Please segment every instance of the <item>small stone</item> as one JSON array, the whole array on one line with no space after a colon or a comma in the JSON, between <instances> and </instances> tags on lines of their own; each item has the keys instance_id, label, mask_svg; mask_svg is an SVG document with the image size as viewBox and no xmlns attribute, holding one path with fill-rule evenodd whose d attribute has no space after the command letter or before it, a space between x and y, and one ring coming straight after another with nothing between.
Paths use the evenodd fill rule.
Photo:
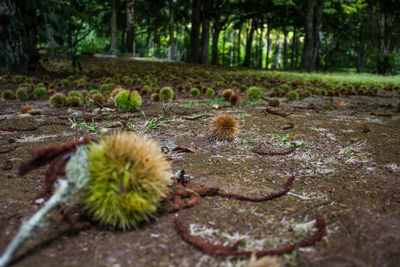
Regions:
<instances>
[{"instance_id":1,"label":"small stone","mask_svg":"<svg viewBox=\"0 0 400 267\"><path fill-rule=\"evenodd\" d=\"M43 203L44 201L44 199L42 198L38 198L40 199L36 199L35 202L35 203L39 205Z\"/></svg>"}]
</instances>

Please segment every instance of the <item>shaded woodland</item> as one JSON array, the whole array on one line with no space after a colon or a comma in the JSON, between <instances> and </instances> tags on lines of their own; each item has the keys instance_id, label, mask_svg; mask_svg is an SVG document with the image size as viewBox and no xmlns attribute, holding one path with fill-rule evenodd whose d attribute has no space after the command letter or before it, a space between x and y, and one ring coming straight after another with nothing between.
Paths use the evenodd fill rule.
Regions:
<instances>
[{"instance_id":1,"label":"shaded woodland","mask_svg":"<svg viewBox=\"0 0 400 267\"><path fill-rule=\"evenodd\" d=\"M400 62L400 2L396 0L332 0L328 1L316 0L293 0L289 1L275 0L243 0L237 1L227 0L205 1L195 0L114 0L108 1L86 0L78 1L46 0L42 1L32 0L0 0L1 35L0 44L0 65L13 67L23 64L30 69L36 69L40 52L52 57L71 58L74 64L82 68L79 59L81 55L91 55L97 53L121 56L146 57L157 59L229 66L240 66L272 69L314 71L347 71L368 72L382 74L394 74L399 72Z\"/></svg>"}]
</instances>

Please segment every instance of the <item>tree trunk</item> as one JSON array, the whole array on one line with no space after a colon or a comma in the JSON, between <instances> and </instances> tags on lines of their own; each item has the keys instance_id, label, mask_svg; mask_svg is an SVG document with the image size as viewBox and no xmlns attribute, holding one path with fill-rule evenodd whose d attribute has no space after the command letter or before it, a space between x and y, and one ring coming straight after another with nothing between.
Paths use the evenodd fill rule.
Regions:
<instances>
[{"instance_id":1,"label":"tree trunk","mask_svg":"<svg viewBox=\"0 0 400 267\"><path fill-rule=\"evenodd\" d=\"M266 60L266 68L268 71L269 67L269 61L270 45L270 33L271 29L270 25L267 25L268 28L267 29L266 41L267 43Z\"/></svg>"},{"instance_id":2,"label":"tree trunk","mask_svg":"<svg viewBox=\"0 0 400 267\"><path fill-rule=\"evenodd\" d=\"M262 44L263 36L263 32L264 28L263 27L263 23L261 23L260 33L258 43L258 58L257 56L258 60L257 65L258 68L262 68L263 53Z\"/></svg>"},{"instance_id":3,"label":"tree trunk","mask_svg":"<svg viewBox=\"0 0 400 267\"><path fill-rule=\"evenodd\" d=\"M319 34L321 27L321 20L323 8L323 1L317 0L307 0L307 9L306 18L305 33L306 33L302 56L301 69L310 72L315 70L315 65L318 51L319 47Z\"/></svg>"},{"instance_id":4,"label":"tree trunk","mask_svg":"<svg viewBox=\"0 0 400 267\"><path fill-rule=\"evenodd\" d=\"M238 32L237 49L237 58L236 65L238 66L240 65L241 55L241 37L242 25L240 25L239 32Z\"/></svg>"},{"instance_id":5,"label":"tree trunk","mask_svg":"<svg viewBox=\"0 0 400 267\"><path fill-rule=\"evenodd\" d=\"M36 11L37 11L36 1L26 1L26 3L22 3L22 1L1 0L0 3L0 8L1 12L0 19L0 65L2 66L15 68L16 67L27 63L27 69L30 71L34 71L41 67L39 64L40 57L36 46L38 41L37 38L37 28L38 24Z\"/></svg>"},{"instance_id":6,"label":"tree trunk","mask_svg":"<svg viewBox=\"0 0 400 267\"><path fill-rule=\"evenodd\" d=\"M190 55L190 62L194 63L198 63L199 61L199 42L200 22L200 0L193 0L192 7L192 25L191 34Z\"/></svg>"},{"instance_id":7,"label":"tree trunk","mask_svg":"<svg viewBox=\"0 0 400 267\"><path fill-rule=\"evenodd\" d=\"M169 0L169 37L168 60L176 60L176 54L174 32L174 14L175 4L173 0Z\"/></svg>"},{"instance_id":8,"label":"tree trunk","mask_svg":"<svg viewBox=\"0 0 400 267\"><path fill-rule=\"evenodd\" d=\"M326 62L325 66L325 70L328 70L332 68L334 61L335 51L336 53L337 47L337 42L338 40L337 33L333 33L332 41L331 41L329 45L327 43L327 51L326 58L325 62Z\"/></svg>"},{"instance_id":9,"label":"tree trunk","mask_svg":"<svg viewBox=\"0 0 400 267\"><path fill-rule=\"evenodd\" d=\"M117 53L117 20L116 15L117 17L117 11L116 0L112 0L111 3L111 16L110 27L111 31L110 48L109 53L116 55Z\"/></svg>"},{"instance_id":10,"label":"tree trunk","mask_svg":"<svg viewBox=\"0 0 400 267\"><path fill-rule=\"evenodd\" d=\"M218 41L221 30L221 28L217 25L213 25L212 32L212 62L210 62L214 65L217 65L218 63Z\"/></svg>"},{"instance_id":11,"label":"tree trunk","mask_svg":"<svg viewBox=\"0 0 400 267\"><path fill-rule=\"evenodd\" d=\"M283 68L286 69L287 67L287 38L288 32L286 27L283 27L284 40L283 47Z\"/></svg>"},{"instance_id":12,"label":"tree trunk","mask_svg":"<svg viewBox=\"0 0 400 267\"><path fill-rule=\"evenodd\" d=\"M245 51L245 57L243 65L245 67L249 67L250 65L251 50L252 48L253 37L255 29L254 21L252 21L250 31L247 31L246 46Z\"/></svg>"},{"instance_id":13,"label":"tree trunk","mask_svg":"<svg viewBox=\"0 0 400 267\"><path fill-rule=\"evenodd\" d=\"M133 53L134 42L135 38L134 19L134 0L126 0L126 27L125 32L126 30L125 48L127 52L132 53Z\"/></svg>"},{"instance_id":14,"label":"tree trunk","mask_svg":"<svg viewBox=\"0 0 400 267\"><path fill-rule=\"evenodd\" d=\"M298 28L294 27L293 32L292 44L291 51L291 58L290 65L291 69L295 69L296 65L295 67L295 62L294 60L295 56L296 52L295 54L297 43L297 39L296 41L297 35L296 37L297 33L297 29Z\"/></svg>"},{"instance_id":15,"label":"tree trunk","mask_svg":"<svg viewBox=\"0 0 400 267\"><path fill-rule=\"evenodd\" d=\"M204 19L202 23L202 47L201 64L208 64L209 54L209 42L210 22L208 19Z\"/></svg>"}]
</instances>

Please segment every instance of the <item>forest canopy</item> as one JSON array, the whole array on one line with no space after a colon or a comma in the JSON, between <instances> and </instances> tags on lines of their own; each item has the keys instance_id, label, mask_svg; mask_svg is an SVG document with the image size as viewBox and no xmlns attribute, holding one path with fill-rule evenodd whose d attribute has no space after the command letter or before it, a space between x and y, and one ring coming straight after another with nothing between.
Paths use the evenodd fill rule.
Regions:
<instances>
[{"instance_id":1,"label":"forest canopy","mask_svg":"<svg viewBox=\"0 0 400 267\"><path fill-rule=\"evenodd\" d=\"M381 74L395 74L400 72L400 1L396 0L292 0L288 1L276 0L190 0L112 0L108 1L86 0L0 0L0 61L2 66L13 67L22 65L34 70L38 64L41 54L48 56L72 59L73 64L80 66L79 57L98 53L119 56L145 57L155 59L230 66L238 66L274 69L312 71L346 71L369 72Z\"/></svg>"}]
</instances>

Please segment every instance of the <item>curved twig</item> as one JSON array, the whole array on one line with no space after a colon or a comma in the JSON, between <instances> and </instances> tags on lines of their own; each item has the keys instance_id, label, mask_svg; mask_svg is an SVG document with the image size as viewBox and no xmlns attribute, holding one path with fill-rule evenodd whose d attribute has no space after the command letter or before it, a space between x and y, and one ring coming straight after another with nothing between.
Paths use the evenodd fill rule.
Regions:
<instances>
[{"instance_id":1,"label":"curved twig","mask_svg":"<svg viewBox=\"0 0 400 267\"><path fill-rule=\"evenodd\" d=\"M282 196L289 192L292 186L293 180L294 180L294 176L290 176L292 177L289 177L283 190L275 192L265 196L257 198L253 198L239 195L231 193L227 193L219 191L218 194L219 195L223 197L232 198L245 201L256 202L261 202L271 200L278 197Z\"/></svg>"},{"instance_id":2,"label":"curved twig","mask_svg":"<svg viewBox=\"0 0 400 267\"><path fill-rule=\"evenodd\" d=\"M317 231L314 235L309 238L286 246L281 248L251 251L237 251L237 247L241 243L237 242L231 246L226 246L218 244L213 244L199 239L190 235L189 231L184 227L181 221L176 217L174 221L178 232L181 236L183 240L199 249L204 253L211 255L220 256L247 257L250 257L253 253L257 256L276 255L280 255L292 252L295 248L310 246L321 240L326 233L326 224L325 220L321 217L317 215L316 219L316 223Z\"/></svg>"}]
</instances>

